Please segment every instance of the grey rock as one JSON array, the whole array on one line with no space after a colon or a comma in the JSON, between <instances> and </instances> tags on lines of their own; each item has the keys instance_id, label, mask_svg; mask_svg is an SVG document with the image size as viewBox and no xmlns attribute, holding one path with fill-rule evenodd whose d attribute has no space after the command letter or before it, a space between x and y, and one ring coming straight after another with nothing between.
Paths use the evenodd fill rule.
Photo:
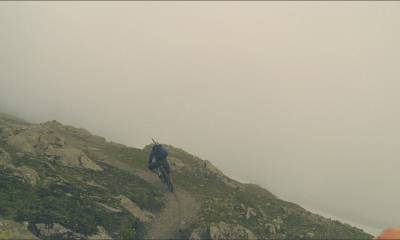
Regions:
<instances>
[{"instance_id":1,"label":"grey rock","mask_svg":"<svg viewBox=\"0 0 400 240\"><path fill-rule=\"evenodd\" d=\"M48 225L43 223L40 223L35 225L40 235L45 236L49 236L57 234L63 234L69 232L69 230L61 225L57 223L52 224Z\"/></svg>"},{"instance_id":2,"label":"grey rock","mask_svg":"<svg viewBox=\"0 0 400 240\"><path fill-rule=\"evenodd\" d=\"M245 240L250 239L257 239L257 238L254 233L253 233L248 229L240 225L236 224L229 224L222 222L220 222L216 224L211 224L209 231L210 231L210 239L215 240L237 239L241 239Z\"/></svg>"},{"instance_id":3,"label":"grey rock","mask_svg":"<svg viewBox=\"0 0 400 240\"><path fill-rule=\"evenodd\" d=\"M55 236L60 237L65 237L71 239L82 239L85 237L81 234L76 233L71 230L66 228L60 224L58 223L54 223L50 224L38 223L40 224L35 224L35 226L37 230L40 237L50 237Z\"/></svg>"},{"instance_id":4,"label":"grey rock","mask_svg":"<svg viewBox=\"0 0 400 240\"><path fill-rule=\"evenodd\" d=\"M265 225L265 226L270 234L273 235L277 234L276 233L276 229L274 224L268 223L266 224Z\"/></svg>"},{"instance_id":5,"label":"grey rock","mask_svg":"<svg viewBox=\"0 0 400 240\"><path fill-rule=\"evenodd\" d=\"M35 186L39 180L39 175L35 170L31 168L26 166L16 167L17 168L9 166L15 171L14 174L16 176L23 178L25 181L33 186Z\"/></svg>"},{"instance_id":6,"label":"grey rock","mask_svg":"<svg viewBox=\"0 0 400 240\"><path fill-rule=\"evenodd\" d=\"M306 238L308 239L312 239L315 238L315 234L313 232L309 232L306 234Z\"/></svg>"},{"instance_id":7,"label":"grey rock","mask_svg":"<svg viewBox=\"0 0 400 240\"><path fill-rule=\"evenodd\" d=\"M154 217L155 216L151 213L147 211L140 208L137 204L133 202L128 198L125 196L121 195L115 198L119 200L120 200L120 204L129 212L134 216L138 218L141 222L151 222Z\"/></svg>"},{"instance_id":8,"label":"grey rock","mask_svg":"<svg viewBox=\"0 0 400 240\"><path fill-rule=\"evenodd\" d=\"M246 220L249 220L251 216L256 216L256 213L254 209L249 207L247 210L246 215Z\"/></svg>"},{"instance_id":9,"label":"grey rock","mask_svg":"<svg viewBox=\"0 0 400 240\"><path fill-rule=\"evenodd\" d=\"M242 203L241 202L240 206L245 212L246 208L244 204Z\"/></svg>"},{"instance_id":10,"label":"grey rock","mask_svg":"<svg viewBox=\"0 0 400 240\"><path fill-rule=\"evenodd\" d=\"M273 220L273 223L277 231L279 231L281 227L280 227L283 223L283 221L279 216Z\"/></svg>"},{"instance_id":11,"label":"grey rock","mask_svg":"<svg viewBox=\"0 0 400 240\"><path fill-rule=\"evenodd\" d=\"M112 240L112 239L103 227L99 226L97 226L98 231L97 234L89 236L88 237L89 240Z\"/></svg>"},{"instance_id":12,"label":"grey rock","mask_svg":"<svg viewBox=\"0 0 400 240\"><path fill-rule=\"evenodd\" d=\"M43 125L37 125L25 129L17 134L8 137L7 144L15 148L18 152L33 155L45 155L50 160L59 160L61 164L71 167L86 168L97 171L101 171L103 169L91 159L81 150L77 147L66 142L64 138L54 131Z\"/></svg>"}]
</instances>

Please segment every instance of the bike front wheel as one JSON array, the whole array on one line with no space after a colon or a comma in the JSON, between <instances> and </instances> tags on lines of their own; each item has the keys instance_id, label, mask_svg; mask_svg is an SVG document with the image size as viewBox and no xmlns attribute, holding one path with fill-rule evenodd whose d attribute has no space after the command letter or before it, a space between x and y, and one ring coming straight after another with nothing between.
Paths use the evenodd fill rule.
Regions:
<instances>
[{"instance_id":1,"label":"bike front wheel","mask_svg":"<svg viewBox=\"0 0 400 240\"><path fill-rule=\"evenodd\" d=\"M162 176L163 181L166 185L169 191L172 192L174 191L174 189L170 176L166 170L162 167L160 169Z\"/></svg>"}]
</instances>

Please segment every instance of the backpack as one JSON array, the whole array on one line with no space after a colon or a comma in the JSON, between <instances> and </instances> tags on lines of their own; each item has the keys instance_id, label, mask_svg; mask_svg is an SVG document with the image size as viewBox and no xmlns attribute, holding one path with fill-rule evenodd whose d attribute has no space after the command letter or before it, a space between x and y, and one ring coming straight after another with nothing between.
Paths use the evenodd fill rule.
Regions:
<instances>
[{"instance_id":1,"label":"backpack","mask_svg":"<svg viewBox=\"0 0 400 240\"><path fill-rule=\"evenodd\" d=\"M168 152L160 145L154 150L154 154L157 160L163 159L167 157L168 156Z\"/></svg>"},{"instance_id":2,"label":"backpack","mask_svg":"<svg viewBox=\"0 0 400 240\"><path fill-rule=\"evenodd\" d=\"M161 159L163 159L167 157L168 156L168 152L163 148L161 146L159 153L160 160Z\"/></svg>"}]
</instances>

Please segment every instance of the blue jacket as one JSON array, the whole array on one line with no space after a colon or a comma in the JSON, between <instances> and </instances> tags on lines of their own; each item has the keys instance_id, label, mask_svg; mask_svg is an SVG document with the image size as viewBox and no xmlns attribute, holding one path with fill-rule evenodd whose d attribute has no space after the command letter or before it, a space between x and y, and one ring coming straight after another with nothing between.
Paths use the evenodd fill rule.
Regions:
<instances>
[{"instance_id":1,"label":"blue jacket","mask_svg":"<svg viewBox=\"0 0 400 240\"><path fill-rule=\"evenodd\" d=\"M160 145L154 145L151 152L150 151L149 158L149 163L151 163L152 159L155 158L157 162L158 161L167 157L168 156L168 152Z\"/></svg>"}]
</instances>

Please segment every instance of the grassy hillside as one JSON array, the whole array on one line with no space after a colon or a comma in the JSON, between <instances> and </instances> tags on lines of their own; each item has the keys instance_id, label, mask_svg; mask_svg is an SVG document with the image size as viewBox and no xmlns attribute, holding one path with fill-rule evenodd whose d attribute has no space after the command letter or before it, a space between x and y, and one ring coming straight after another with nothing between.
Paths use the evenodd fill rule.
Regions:
<instances>
[{"instance_id":1,"label":"grassy hillside","mask_svg":"<svg viewBox=\"0 0 400 240\"><path fill-rule=\"evenodd\" d=\"M169 238L195 238L195 232L202 232L202 237L217 239L213 234L218 232L214 226L222 222L231 226L236 226L245 229L261 239L371 239L371 236L354 227L313 214L295 204L281 200L268 191L256 185L240 183L225 176L209 162L201 159L173 146L166 145L173 170L173 177L177 192L173 194L168 193L157 177L147 170L147 156L150 146L141 149L133 148L107 141L101 137L92 135L85 130L63 125L55 121L39 124L32 124L0 113L0 222L7 223L1 226L18 226L18 230L13 230L10 238L25 236L18 233L27 232L40 239L104 239L108 238L121 239L141 239L154 236Z\"/></svg>"}]
</instances>

